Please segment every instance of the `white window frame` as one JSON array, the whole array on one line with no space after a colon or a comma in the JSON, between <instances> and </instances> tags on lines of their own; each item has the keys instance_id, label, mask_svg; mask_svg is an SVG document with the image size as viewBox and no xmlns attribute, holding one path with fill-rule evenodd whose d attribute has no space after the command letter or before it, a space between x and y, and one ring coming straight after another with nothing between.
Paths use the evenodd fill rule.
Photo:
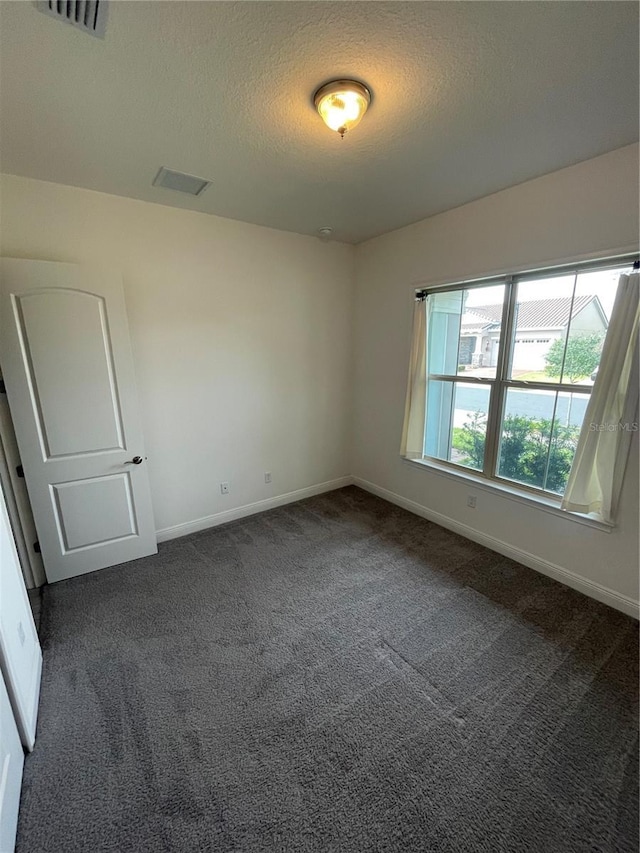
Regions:
<instances>
[{"instance_id":1,"label":"white window frame","mask_svg":"<svg viewBox=\"0 0 640 853\"><path fill-rule=\"evenodd\" d=\"M482 471L438 457L424 455L422 460L406 460L430 467L441 473L474 482L481 487L487 487L513 497L519 496L565 516L576 518L576 514L560 511L561 498L559 494L502 477L497 473L501 434L507 390L511 388L591 395L592 386L577 386L570 383L515 380L509 378L515 346L514 318L517 301L517 284L528 281L602 270L632 267L638 263L638 254L634 253L553 266L540 269L493 276L479 279L416 289L415 295L417 299L439 293L466 290L501 284L505 284L505 295L499 339L500 343L495 378L469 377L458 374L427 374L426 380L437 380L460 384L473 384L490 388L486 433L484 464ZM612 527L586 517L587 522L599 527Z\"/></svg>"}]
</instances>

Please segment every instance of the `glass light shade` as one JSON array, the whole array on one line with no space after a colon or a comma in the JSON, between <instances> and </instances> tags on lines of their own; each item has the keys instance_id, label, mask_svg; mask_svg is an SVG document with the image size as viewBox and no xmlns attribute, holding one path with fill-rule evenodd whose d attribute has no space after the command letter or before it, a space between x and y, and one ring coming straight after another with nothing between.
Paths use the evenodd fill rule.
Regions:
<instances>
[{"instance_id":1,"label":"glass light shade","mask_svg":"<svg viewBox=\"0 0 640 853\"><path fill-rule=\"evenodd\" d=\"M370 93L366 86L355 81L337 80L323 86L315 93L314 102L319 113L326 125L331 129L339 133L343 137L346 132L352 129L360 122L368 107L371 99Z\"/></svg>"}]
</instances>

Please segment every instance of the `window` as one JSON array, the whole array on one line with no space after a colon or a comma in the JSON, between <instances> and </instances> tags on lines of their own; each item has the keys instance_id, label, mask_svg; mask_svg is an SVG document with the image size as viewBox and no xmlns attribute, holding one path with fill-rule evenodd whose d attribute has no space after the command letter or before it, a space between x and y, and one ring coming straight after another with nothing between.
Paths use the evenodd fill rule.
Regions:
<instances>
[{"instance_id":1,"label":"window","mask_svg":"<svg viewBox=\"0 0 640 853\"><path fill-rule=\"evenodd\" d=\"M619 259L440 288L418 292L417 299L427 301L426 400L423 458L470 470L492 481L507 481L528 490L560 498L564 492L593 383L597 375L601 353L621 273L632 273L632 259Z\"/></svg>"}]
</instances>

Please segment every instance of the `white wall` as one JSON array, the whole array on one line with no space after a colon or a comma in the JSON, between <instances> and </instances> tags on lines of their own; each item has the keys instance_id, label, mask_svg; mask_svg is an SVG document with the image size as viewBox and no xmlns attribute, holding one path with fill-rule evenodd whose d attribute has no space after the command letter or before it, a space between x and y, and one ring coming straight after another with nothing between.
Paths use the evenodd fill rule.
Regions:
<instances>
[{"instance_id":1,"label":"white wall","mask_svg":"<svg viewBox=\"0 0 640 853\"><path fill-rule=\"evenodd\" d=\"M638 438L636 434L625 482L619 524L612 534L597 530L490 493L479 490L476 510L466 508L467 485L400 460L399 452L409 353L413 287L419 284L450 282L505 271L532 268L585 255L638 247L638 145L634 145L526 183L359 245L356 253L355 393L352 467L353 475L463 525L531 556L575 576L579 586L597 593L595 583L613 591L623 605L638 599Z\"/></svg>"},{"instance_id":2,"label":"white wall","mask_svg":"<svg viewBox=\"0 0 640 853\"><path fill-rule=\"evenodd\" d=\"M73 262L108 263L122 270L132 339L157 528L161 530L278 495L324 483L349 474L348 441L351 412L351 348L353 248L216 217L35 180L4 175L1 185L1 252L6 256ZM220 495L219 482L230 482L230 495ZM264 484L264 471L272 472L272 485Z\"/></svg>"},{"instance_id":3,"label":"white wall","mask_svg":"<svg viewBox=\"0 0 640 853\"><path fill-rule=\"evenodd\" d=\"M638 145L630 147L529 182L354 247L350 247L186 211L8 175L1 180L1 250L4 255L41 259L111 263L123 270L149 460L157 528L166 529L270 497L351 475L514 550L532 563L552 567L599 595L601 586L613 592L606 600L625 606L638 599L638 440L634 440L618 527L609 534L482 491L475 511L466 508L467 486L401 461L398 452L404 401L414 286L537 266L638 246ZM231 495L222 497L217 486L222 479L231 482ZM273 472L273 486L264 486L263 471Z\"/></svg>"}]
</instances>

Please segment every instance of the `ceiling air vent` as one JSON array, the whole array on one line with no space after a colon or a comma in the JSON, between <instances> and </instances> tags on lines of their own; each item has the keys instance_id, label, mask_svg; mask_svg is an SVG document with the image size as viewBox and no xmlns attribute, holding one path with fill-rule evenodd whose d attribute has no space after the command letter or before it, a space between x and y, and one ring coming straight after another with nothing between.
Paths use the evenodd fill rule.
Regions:
<instances>
[{"instance_id":1,"label":"ceiling air vent","mask_svg":"<svg viewBox=\"0 0 640 853\"><path fill-rule=\"evenodd\" d=\"M41 11L57 19L67 23L97 37L103 38L105 32L107 12L107 0L35 0L35 6Z\"/></svg>"},{"instance_id":2,"label":"ceiling air vent","mask_svg":"<svg viewBox=\"0 0 640 853\"><path fill-rule=\"evenodd\" d=\"M201 195L212 182L206 179L170 170L165 167L161 167L153 182L154 186L160 187L197 196Z\"/></svg>"}]
</instances>

